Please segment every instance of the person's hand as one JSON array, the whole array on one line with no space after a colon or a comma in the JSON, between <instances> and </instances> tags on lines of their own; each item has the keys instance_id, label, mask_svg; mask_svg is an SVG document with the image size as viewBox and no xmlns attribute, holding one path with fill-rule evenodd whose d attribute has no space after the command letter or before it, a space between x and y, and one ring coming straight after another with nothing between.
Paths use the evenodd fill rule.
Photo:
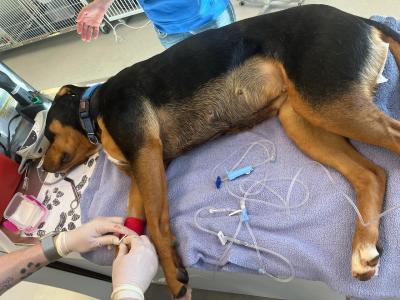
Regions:
<instances>
[{"instance_id":1,"label":"person's hand","mask_svg":"<svg viewBox=\"0 0 400 300\"><path fill-rule=\"evenodd\" d=\"M114 0L95 0L89 4L82 9L79 14L76 21L77 23L77 33L81 35L82 40L85 41L90 42L92 38L97 39L99 32L99 28L102 21L107 10Z\"/></svg>"},{"instance_id":2,"label":"person's hand","mask_svg":"<svg viewBox=\"0 0 400 300\"><path fill-rule=\"evenodd\" d=\"M62 254L66 255L70 252L77 252L82 253L90 251L101 246L114 245L119 245L119 239L118 234L127 235L135 234L135 232L123 226L124 218L120 217L98 217L74 230L60 233L57 237L56 240L57 251L61 250Z\"/></svg>"},{"instance_id":3,"label":"person's hand","mask_svg":"<svg viewBox=\"0 0 400 300\"><path fill-rule=\"evenodd\" d=\"M146 235L139 236L135 234L124 238L119 248L118 254L113 263L112 270L112 282L114 291L119 287L125 285L133 286L139 288L144 293L148 288L158 269L158 258L154 247Z\"/></svg>"}]
</instances>

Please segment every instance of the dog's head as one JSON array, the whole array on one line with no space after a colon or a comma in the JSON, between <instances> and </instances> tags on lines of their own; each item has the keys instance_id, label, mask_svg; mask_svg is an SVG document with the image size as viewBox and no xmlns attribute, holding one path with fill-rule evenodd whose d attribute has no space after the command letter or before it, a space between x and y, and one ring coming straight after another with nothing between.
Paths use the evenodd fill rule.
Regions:
<instances>
[{"instance_id":1,"label":"dog's head","mask_svg":"<svg viewBox=\"0 0 400 300\"><path fill-rule=\"evenodd\" d=\"M43 169L49 172L64 172L85 161L91 155L97 151L97 147L90 143L81 124L79 117L79 106L80 100L86 88L79 87L71 85L68 85L61 88L55 97L52 105L48 113L46 122L45 135L50 140L50 145L43 158Z\"/></svg>"}]
</instances>

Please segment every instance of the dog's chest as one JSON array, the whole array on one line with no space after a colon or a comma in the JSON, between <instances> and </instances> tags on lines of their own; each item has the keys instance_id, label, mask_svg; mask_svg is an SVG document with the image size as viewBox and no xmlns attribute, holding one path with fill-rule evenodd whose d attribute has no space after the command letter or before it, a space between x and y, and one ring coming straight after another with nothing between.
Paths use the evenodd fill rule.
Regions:
<instances>
[{"instance_id":1,"label":"dog's chest","mask_svg":"<svg viewBox=\"0 0 400 300\"><path fill-rule=\"evenodd\" d=\"M117 145L105 126L103 121L102 118L97 118L97 122L101 131L101 141L103 148L108 160L112 162L114 164L120 167L125 168L128 166L128 162L125 158L120 149Z\"/></svg>"}]
</instances>

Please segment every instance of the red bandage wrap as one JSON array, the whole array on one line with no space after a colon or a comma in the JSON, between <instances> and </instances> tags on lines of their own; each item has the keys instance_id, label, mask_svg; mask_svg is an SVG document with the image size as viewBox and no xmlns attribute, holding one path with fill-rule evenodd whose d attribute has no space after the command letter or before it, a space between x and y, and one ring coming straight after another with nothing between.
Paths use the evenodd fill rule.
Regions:
<instances>
[{"instance_id":1,"label":"red bandage wrap","mask_svg":"<svg viewBox=\"0 0 400 300\"><path fill-rule=\"evenodd\" d=\"M145 222L146 224L145 220L133 217L128 217L125 219L124 226L134 231L139 235L143 235L144 234Z\"/></svg>"}]
</instances>

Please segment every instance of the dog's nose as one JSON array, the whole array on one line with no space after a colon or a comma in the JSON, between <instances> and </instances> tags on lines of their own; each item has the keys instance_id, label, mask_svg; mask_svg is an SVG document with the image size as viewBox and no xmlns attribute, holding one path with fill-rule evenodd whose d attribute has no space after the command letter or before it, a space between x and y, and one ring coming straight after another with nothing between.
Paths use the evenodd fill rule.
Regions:
<instances>
[{"instance_id":1,"label":"dog's nose","mask_svg":"<svg viewBox=\"0 0 400 300\"><path fill-rule=\"evenodd\" d=\"M60 159L60 165L64 165L68 163L72 160L72 156L68 153L67 152L63 152Z\"/></svg>"}]
</instances>

